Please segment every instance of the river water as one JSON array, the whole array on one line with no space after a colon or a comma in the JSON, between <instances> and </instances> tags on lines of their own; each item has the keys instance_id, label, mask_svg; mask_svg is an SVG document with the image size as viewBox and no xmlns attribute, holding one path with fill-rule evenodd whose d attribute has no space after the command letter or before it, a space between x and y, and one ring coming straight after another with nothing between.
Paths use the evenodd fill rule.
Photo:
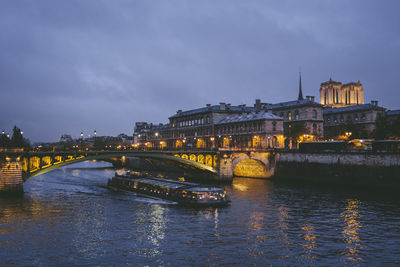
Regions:
<instances>
[{"instance_id":1,"label":"river water","mask_svg":"<svg viewBox=\"0 0 400 267\"><path fill-rule=\"evenodd\" d=\"M84 162L59 169L31 179L24 184L25 195L19 198L0 198L0 265L34 265L53 266L57 265L144 266L236 266L293 265L400 265L400 202L398 197L360 192L354 192L335 189L288 184L284 185L261 179L235 178L232 184L224 186L231 197L231 205L227 207L202 209L184 208L169 202L140 197L130 192L114 192L102 187L115 171L105 162Z\"/></svg>"}]
</instances>

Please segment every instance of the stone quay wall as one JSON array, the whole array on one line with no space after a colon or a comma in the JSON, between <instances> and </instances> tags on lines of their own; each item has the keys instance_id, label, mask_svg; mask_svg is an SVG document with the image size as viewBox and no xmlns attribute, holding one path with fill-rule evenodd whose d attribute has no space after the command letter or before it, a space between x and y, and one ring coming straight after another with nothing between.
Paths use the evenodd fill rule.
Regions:
<instances>
[{"instance_id":1,"label":"stone quay wall","mask_svg":"<svg viewBox=\"0 0 400 267\"><path fill-rule=\"evenodd\" d=\"M288 152L284 152L277 154L274 178L278 180L288 180L309 181L319 183L349 184L367 186L393 186L400 187L400 153L382 153L360 152L336 153L310 153Z\"/></svg>"}]
</instances>

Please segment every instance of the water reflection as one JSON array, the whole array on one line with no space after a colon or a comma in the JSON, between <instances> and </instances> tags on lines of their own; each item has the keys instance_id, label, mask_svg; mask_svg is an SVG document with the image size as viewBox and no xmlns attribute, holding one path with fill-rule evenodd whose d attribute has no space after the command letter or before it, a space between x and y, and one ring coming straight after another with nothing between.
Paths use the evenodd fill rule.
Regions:
<instances>
[{"instance_id":1,"label":"water reflection","mask_svg":"<svg viewBox=\"0 0 400 267\"><path fill-rule=\"evenodd\" d=\"M151 211L150 214L150 220L151 226L149 232L148 239L154 247L150 250L150 256L155 256L161 253L160 248L161 241L165 238L165 227L166 221L164 217L164 207L160 205L152 205Z\"/></svg>"},{"instance_id":2,"label":"water reflection","mask_svg":"<svg viewBox=\"0 0 400 267\"><path fill-rule=\"evenodd\" d=\"M304 249L304 253L302 256L307 259L312 259L317 258L313 254L313 250L317 247L316 244L317 235L315 234L315 230L314 226L310 223L307 223L300 228L304 232L303 237L303 238L305 242L301 245Z\"/></svg>"},{"instance_id":3,"label":"water reflection","mask_svg":"<svg viewBox=\"0 0 400 267\"><path fill-rule=\"evenodd\" d=\"M346 256L345 259L354 262L359 262L363 260L360 254L360 250L362 249L359 233L359 229L362 227L359 221L360 217L359 211L359 206L361 203L361 201L357 199L347 199L347 205L345 209L341 214L341 218L343 219L345 224L342 232L347 251L343 253Z\"/></svg>"},{"instance_id":4,"label":"water reflection","mask_svg":"<svg viewBox=\"0 0 400 267\"><path fill-rule=\"evenodd\" d=\"M134 236L131 239L132 244L137 250L129 252L134 255L137 253L142 255L146 257L154 257L162 253L161 247L162 245L162 241L164 240L166 231L166 224L168 221L165 217L165 206L158 204L154 204L142 206L136 205L132 208L132 212L136 213L135 219L133 223L133 228L136 228L135 232L130 234Z\"/></svg>"}]
</instances>

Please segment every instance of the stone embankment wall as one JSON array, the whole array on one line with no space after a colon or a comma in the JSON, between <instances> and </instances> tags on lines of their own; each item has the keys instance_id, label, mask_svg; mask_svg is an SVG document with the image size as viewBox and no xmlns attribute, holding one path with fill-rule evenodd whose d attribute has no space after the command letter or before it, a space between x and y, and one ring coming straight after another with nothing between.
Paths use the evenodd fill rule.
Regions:
<instances>
[{"instance_id":1,"label":"stone embankment wall","mask_svg":"<svg viewBox=\"0 0 400 267\"><path fill-rule=\"evenodd\" d=\"M364 153L307 153L286 152L278 154L276 164L274 179L288 180L311 181L319 183L327 183L348 184L374 186L376 185L389 186L400 186L400 154L388 153L382 153L376 154L364 152Z\"/></svg>"}]
</instances>

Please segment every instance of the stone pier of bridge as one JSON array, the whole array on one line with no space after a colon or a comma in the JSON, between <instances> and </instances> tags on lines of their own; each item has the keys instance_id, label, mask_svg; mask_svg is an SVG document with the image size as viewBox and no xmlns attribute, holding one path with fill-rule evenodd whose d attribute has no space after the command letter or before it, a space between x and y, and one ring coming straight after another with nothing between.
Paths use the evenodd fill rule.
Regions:
<instances>
[{"instance_id":1,"label":"stone pier of bridge","mask_svg":"<svg viewBox=\"0 0 400 267\"><path fill-rule=\"evenodd\" d=\"M0 193L20 194L23 193L23 181L22 162L20 161L20 157L16 155L12 156L11 155L3 157L5 158L0 159ZM20 152L19 150L15 150L12 152Z\"/></svg>"}]
</instances>

